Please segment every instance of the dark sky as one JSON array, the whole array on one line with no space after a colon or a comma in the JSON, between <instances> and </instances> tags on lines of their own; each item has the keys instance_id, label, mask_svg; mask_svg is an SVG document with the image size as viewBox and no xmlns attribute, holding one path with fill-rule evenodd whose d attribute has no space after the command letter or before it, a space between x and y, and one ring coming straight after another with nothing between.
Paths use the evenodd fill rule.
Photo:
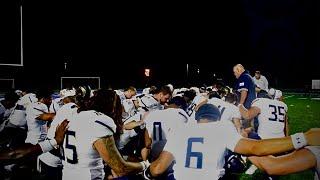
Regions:
<instances>
[{"instance_id":1,"label":"dark sky","mask_svg":"<svg viewBox=\"0 0 320 180\"><path fill-rule=\"evenodd\" d=\"M115 87L122 87L131 84L142 86L146 83L143 76L144 68L149 67L152 72L152 83L169 83L182 84L186 82L186 63L190 64L189 81L200 83L211 83L214 72L229 84L233 84L232 65L242 63L252 72L259 68L269 78L271 85L281 88L304 88L304 84L310 84L311 79L319 78L320 57L319 38L319 4L314 0L299 1L295 0L240 0L236 2L226 1L213 4L182 5L164 4L106 4L89 2L81 3L74 1L26 1L2 0L0 7L0 20L2 24L0 39L0 62L16 62L19 58L19 4L23 3L24 67L8 67L0 66L0 77L16 77L18 85L33 86L40 86L49 85L55 87L59 85L59 77L63 75L70 76L101 76L104 84L109 84ZM39 76L48 78L48 82L44 82ZM64 62L67 62L67 71L64 70ZM200 75L194 72L200 67ZM103 61L111 65L102 65ZM174 61L184 62L178 64Z\"/></svg>"}]
</instances>

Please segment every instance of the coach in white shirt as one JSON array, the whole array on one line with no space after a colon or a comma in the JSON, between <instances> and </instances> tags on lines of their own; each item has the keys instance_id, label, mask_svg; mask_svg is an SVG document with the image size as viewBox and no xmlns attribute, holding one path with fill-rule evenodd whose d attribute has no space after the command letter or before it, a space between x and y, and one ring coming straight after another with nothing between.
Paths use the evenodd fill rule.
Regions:
<instances>
[{"instance_id":1,"label":"coach in white shirt","mask_svg":"<svg viewBox=\"0 0 320 180\"><path fill-rule=\"evenodd\" d=\"M265 76L261 75L260 71L256 71L255 74L254 78L253 76L254 83L255 83L257 87L256 90L258 94L261 90L262 90L266 92L268 92L268 81Z\"/></svg>"}]
</instances>

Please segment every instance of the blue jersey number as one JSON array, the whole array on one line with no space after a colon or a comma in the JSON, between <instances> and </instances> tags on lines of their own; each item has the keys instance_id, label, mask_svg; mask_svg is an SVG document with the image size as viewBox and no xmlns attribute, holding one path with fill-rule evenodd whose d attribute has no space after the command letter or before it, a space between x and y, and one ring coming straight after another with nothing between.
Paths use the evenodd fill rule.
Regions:
<instances>
[{"instance_id":1,"label":"blue jersey number","mask_svg":"<svg viewBox=\"0 0 320 180\"><path fill-rule=\"evenodd\" d=\"M284 107L281 106L269 105L269 109L271 109L271 113L273 117L270 117L269 120L271 121L275 121L284 122L285 116L285 114Z\"/></svg>"},{"instance_id":2,"label":"blue jersey number","mask_svg":"<svg viewBox=\"0 0 320 180\"><path fill-rule=\"evenodd\" d=\"M159 141L163 140L162 135L162 129L161 122L154 122L153 125L153 140L155 141ZM158 135L158 140L157 137L157 133Z\"/></svg>"},{"instance_id":3,"label":"blue jersey number","mask_svg":"<svg viewBox=\"0 0 320 180\"><path fill-rule=\"evenodd\" d=\"M70 158L66 157L68 163L73 164L77 164L78 162L78 157L76 149L76 146L69 144L70 135L71 137L72 135L75 139L75 132L73 131L67 131L65 135L67 137L65 137L66 139L65 144L65 148L68 149L72 150L72 159L68 159Z\"/></svg>"},{"instance_id":4,"label":"blue jersey number","mask_svg":"<svg viewBox=\"0 0 320 180\"><path fill-rule=\"evenodd\" d=\"M218 108L220 111L220 115L221 117L224 112L226 108L227 107L224 107L220 105L219 104Z\"/></svg>"},{"instance_id":5,"label":"blue jersey number","mask_svg":"<svg viewBox=\"0 0 320 180\"><path fill-rule=\"evenodd\" d=\"M190 165L191 157L193 157L197 158L197 164L196 168L198 169L202 169L202 165L203 155L201 152L192 152L192 144L195 143L199 143L203 144L204 140L203 138L198 137L196 138L189 138L188 140L187 151L186 158L185 167L190 168Z\"/></svg>"}]
</instances>

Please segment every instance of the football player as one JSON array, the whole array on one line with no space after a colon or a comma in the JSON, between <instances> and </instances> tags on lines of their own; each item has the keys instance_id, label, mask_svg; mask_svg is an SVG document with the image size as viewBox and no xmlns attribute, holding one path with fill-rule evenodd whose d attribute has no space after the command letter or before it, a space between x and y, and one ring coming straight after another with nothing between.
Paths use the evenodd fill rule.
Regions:
<instances>
[{"instance_id":1,"label":"football player","mask_svg":"<svg viewBox=\"0 0 320 180\"><path fill-rule=\"evenodd\" d=\"M158 159L151 164L144 173L145 178L150 178L161 175L171 163L175 160L176 164L174 166L175 175L177 179L219 179L224 175L224 171L223 167L224 163L224 159L223 155L225 150L229 149L237 153L245 155L256 155L261 156L286 152L295 149L299 149L307 145L316 145L320 144L320 139L318 138L320 134L320 129L316 130L310 130L305 133L298 133L288 137L275 139L255 140L244 138L239 135L230 121L219 121L220 117L220 112L218 108L211 104L205 104L198 109L196 117L197 125L191 126L180 126L170 133L167 139L167 143L163 151L160 155Z\"/></svg>"},{"instance_id":2,"label":"football player","mask_svg":"<svg viewBox=\"0 0 320 180\"><path fill-rule=\"evenodd\" d=\"M188 121L189 117L183 109L185 109L187 105L183 97L174 97L169 101L169 105L163 110L158 110L150 112L145 118L144 121L146 123L145 140L146 144L146 148L143 149L142 154L143 159L145 160L149 159L150 163L151 162L157 159L159 155L162 151L167 141L167 134L176 127L186 124ZM170 177L166 177L172 175L172 169L169 168L165 174L161 177L158 177L159 179L168 178Z\"/></svg>"},{"instance_id":3,"label":"football player","mask_svg":"<svg viewBox=\"0 0 320 180\"><path fill-rule=\"evenodd\" d=\"M266 172L267 174L272 175L286 175L288 174L300 172L309 169L315 169L315 180L319 180L320 174L320 146L306 146L306 147L299 150L293 152L289 154L275 157L273 156L262 156L264 157L253 156L249 157L250 161L254 164L260 169Z\"/></svg>"},{"instance_id":4,"label":"football player","mask_svg":"<svg viewBox=\"0 0 320 180\"><path fill-rule=\"evenodd\" d=\"M88 107L80 107L79 112L70 118L69 128L66 133L66 137L63 144L64 155L63 156L63 162L64 166L63 171L63 179L104 179L105 174L103 161L105 161L112 170L119 176L124 176L130 173L136 173L141 171L147 167L146 162L135 163L127 162L120 155L116 147L115 140L119 135L122 130L122 106L119 96L112 90L107 90L101 89L96 92L96 95L91 98Z\"/></svg>"},{"instance_id":5,"label":"football player","mask_svg":"<svg viewBox=\"0 0 320 180\"><path fill-rule=\"evenodd\" d=\"M52 94L50 90L45 89L41 89L37 94L38 102L34 103L26 108L26 116L28 129L27 136L25 143L28 143L35 144L41 141L45 140L45 139L47 135L47 123L48 121L52 121L55 115L55 113L49 113L49 106L51 105L52 101L51 94Z\"/></svg>"},{"instance_id":6,"label":"football player","mask_svg":"<svg viewBox=\"0 0 320 180\"><path fill-rule=\"evenodd\" d=\"M159 110L164 109L164 105L168 102L171 97L172 93L169 87L167 86L162 86L159 90L158 88L154 94L147 94L137 98L137 99L139 103L139 111L145 112L154 110L159 109Z\"/></svg>"},{"instance_id":7,"label":"football player","mask_svg":"<svg viewBox=\"0 0 320 180\"><path fill-rule=\"evenodd\" d=\"M288 135L287 111L288 109L286 104L280 101L270 99L266 98L256 98L258 99L254 100L250 108L248 109L247 109L242 105L240 103L239 108L240 112L243 118L248 119L252 119L257 116L259 124L258 130L258 134L262 139L271 138L279 138Z\"/></svg>"},{"instance_id":8,"label":"football player","mask_svg":"<svg viewBox=\"0 0 320 180\"><path fill-rule=\"evenodd\" d=\"M53 149L58 147L58 145L61 145L64 139L65 132L67 131L69 122L65 119L61 124L57 126L55 133L54 139L52 140L47 140L40 142L35 145L29 143L15 148L13 149L5 150L0 152L0 159L1 165L15 163L19 161L21 162L21 159L28 158L34 156L34 157L46 152L48 152Z\"/></svg>"},{"instance_id":9,"label":"football player","mask_svg":"<svg viewBox=\"0 0 320 180\"><path fill-rule=\"evenodd\" d=\"M64 105L57 111L56 115L53 120L49 129L48 130L47 139L50 140L54 138L55 132L56 127L61 123L62 123L64 119L70 119L73 115L77 113L78 108L77 104L75 104L76 99L75 94L76 96L76 92L73 88L72 90L66 90L61 93L61 95L62 101ZM62 179L62 163L60 153L60 149L56 150L54 150L43 154L39 156L40 161L39 162L40 169L39 170L44 176L45 179Z\"/></svg>"},{"instance_id":10,"label":"football player","mask_svg":"<svg viewBox=\"0 0 320 180\"><path fill-rule=\"evenodd\" d=\"M239 109L235 104L237 101L237 97L235 94L231 93L229 93L225 98L226 101L224 101L216 97L212 98L207 101L207 103L212 104L219 108L221 115L221 121L232 121L235 126L238 132L245 137L247 137L247 135L242 126L241 121L240 122L241 117Z\"/></svg>"},{"instance_id":11,"label":"football player","mask_svg":"<svg viewBox=\"0 0 320 180\"><path fill-rule=\"evenodd\" d=\"M127 99L131 99L133 97L137 94L137 91L135 87L131 86L127 88L123 91L125 92L123 92L119 90L115 90L118 96L120 97L121 101L123 101Z\"/></svg>"}]
</instances>

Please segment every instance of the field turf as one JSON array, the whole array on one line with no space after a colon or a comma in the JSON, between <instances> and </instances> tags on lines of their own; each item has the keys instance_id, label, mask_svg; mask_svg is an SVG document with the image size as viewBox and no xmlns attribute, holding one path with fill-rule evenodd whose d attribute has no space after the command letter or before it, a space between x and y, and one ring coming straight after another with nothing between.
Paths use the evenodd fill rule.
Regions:
<instances>
[{"instance_id":1,"label":"field turf","mask_svg":"<svg viewBox=\"0 0 320 180\"><path fill-rule=\"evenodd\" d=\"M289 124L290 134L296 133L297 132L306 131L311 128L316 127L320 127L320 98L317 100L302 95L292 94L287 93L285 96L285 102L288 107L288 120ZM280 180L298 180L302 179L307 180L314 180L314 173L310 170L294 174L279 177ZM247 175L243 173L239 178L242 180L265 179L261 171L257 170L253 175Z\"/></svg>"}]
</instances>

